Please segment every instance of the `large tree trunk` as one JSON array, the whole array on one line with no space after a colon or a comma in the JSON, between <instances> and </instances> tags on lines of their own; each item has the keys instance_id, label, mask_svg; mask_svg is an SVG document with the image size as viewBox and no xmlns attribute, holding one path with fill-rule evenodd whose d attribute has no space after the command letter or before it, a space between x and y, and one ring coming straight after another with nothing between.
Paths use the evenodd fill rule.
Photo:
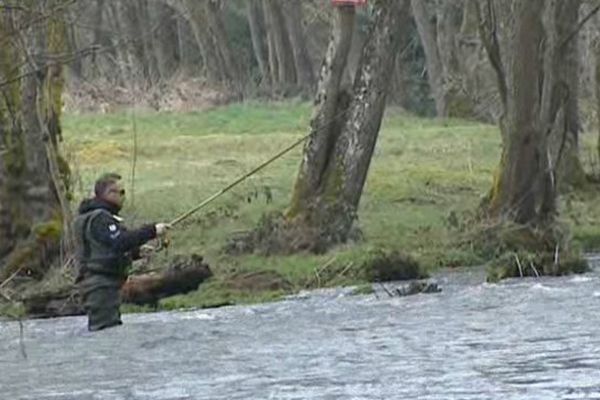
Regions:
<instances>
[{"instance_id":1,"label":"large tree trunk","mask_svg":"<svg viewBox=\"0 0 600 400\"><path fill-rule=\"evenodd\" d=\"M560 2L556 8L556 27L558 40L564 41L569 40L564 44L559 44L559 51L562 55L561 59L556 61L557 79L566 91L565 96L562 137L555 151L558 157L557 175L562 189L572 186L577 187L585 184L586 178L579 156L579 134L582 129L579 116L579 83L580 69L579 34L572 35L579 19L580 0L572 0L568 2Z\"/></svg>"},{"instance_id":2,"label":"large tree trunk","mask_svg":"<svg viewBox=\"0 0 600 400\"><path fill-rule=\"evenodd\" d=\"M488 222L483 239L490 239L494 254L506 252L492 270L491 279L532 275L557 275L587 271L587 264L571 246L568 233L556 223L558 192L561 176L559 172L564 159L567 137L577 130L572 114L574 105L569 100L576 88L571 83L573 73L578 80L578 73L569 62L565 62L565 56L577 30L577 18L572 15L569 7L579 7L575 2L536 0L516 0L511 4L514 22L502 27L507 46L501 46L490 10L493 0L486 0L486 12L481 24L483 40L497 74L504 112L500 125L503 141L503 149L498 172L494 179L487 211L494 220L491 230ZM519 260L527 259L524 268Z\"/></svg>"},{"instance_id":3,"label":"large tree trunk","mask_svg":"<svg viewBox=\"0 0 600 400\"><path fill-rule=\"evenodd\" d=\"M522 224L543 222L553 216L556 191L554 185L553 171L550 170L548 141L542 126L541 115L542 90L546 85L544 81L543 49L541 45L544 35L542 17L544 10L544 0L519 0L519 4L513 44L514 53L509 56L511 64L511 73L508 77L508 88L505 121L502 127L507 141L504 146L501 160L499 180L494 184L490 207L493 214L505 214L516 222Z\"/></svg>"},{"instance_id":4,"label":"large tree trunk","mask_svg":"<svg viewBox=\"0 0 600 400\"><path fill-rule=\"evenodd\" d=\"M66 27L61 14L55 12L43 25L44 35L39 35L40 25L35 25L36 32L28 30L17 31L25 20L31 20L41 13L48 11L41 2L36 4L31 13L23 12L18 15L0 9L0 36L14 38L4 42L0 49L0 149L2 153L0 159L0 281L16 271L28 271L39 277L59 256L61 235L70 236L63 228L69 224L69 209L66 203L65 187L59 175L67 170L60 167L56 147L60 138L60 116L62 105L61 95L63 87L62 64L48 62L48 55L65 53L66 45ZM59 2L49 2L46 7L56 7Z\"/></svg>"},{"instance_id":5,"label":"large tree trunk","mask_svg":"<svg viewBox=\"0 0 600 400\"><path fill-rule=\"evenodd\" d=\"M566 40L575 27L577 19L570 12L574 2L546 2L542 0L519 0L516 5L514 35L512 39L513 53L506 56L509 61L506 76L507 95L505 102L505 116L501 127L505 141L498 175L492 190L490 208L492 215L503 215L520 224L543 226L553 223L556 210L557 186L560 175L556 173L557 164L564 162L564 142L567 137L577 131L576 105L569 100L576 90L571 84L573 80L570 74L577 74L570 63L564 61L565 46L572 46Z\"/></svg>"},{"instance_id":6,"label":"large tree trunk","mask_svg":"<svg viewBox=\"0 0 600 400\"><path fill-rule=\"evenodd\" d=\"M339 134L341 117L347 112L348 100L344 99L340 87L352 41L355 24L355 7L341 7L335 15L334 26L324 62L321 68L312 119L310 123L311 129L309 138L304 150L304 154L294 189L291 206L287 214L293 216L300 213L306 202L319 191L331 151Z\"/></svg>"},{"instance_id":7,"label":"large tree trunk","mask_svg":"<svg viewBox=\"0 0 600 400\"><path fill-rule=\"evenodd\" d=\"M374 1L374 15L360 61L353 88L350 94L340 88L341 73L346 63L354 20L354 9L345 7L339 8L336 17L336 25L322 70L316 100L315 113L311 122L311 136L305 147L303 158L287 217L292 224L313 233L300 237L306 243L298 243L298 248L307 248L318 251L330 245L346 241L350 232L358 207L382 119L396 55L398 49L402 1L394 0Z\"/></svg>"}]
</instances>

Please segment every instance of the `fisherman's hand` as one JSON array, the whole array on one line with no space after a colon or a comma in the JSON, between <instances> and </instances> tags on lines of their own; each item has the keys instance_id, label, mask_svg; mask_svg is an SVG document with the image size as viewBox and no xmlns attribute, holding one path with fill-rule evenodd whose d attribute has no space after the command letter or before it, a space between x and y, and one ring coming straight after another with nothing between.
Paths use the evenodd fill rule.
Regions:
<instances>
[{"instance_id":1,"label":"fisherman's hand","mask_svg":"<svg viewBox=\"0 0 600 400\"><path fill-rule=\"evenodd\" d=\"M159 223L155 225L155 227L157 236L162 237L160 236L165 236L168 230L171 229L171 225L167 223Z\"/></svg>"}]
</instances>

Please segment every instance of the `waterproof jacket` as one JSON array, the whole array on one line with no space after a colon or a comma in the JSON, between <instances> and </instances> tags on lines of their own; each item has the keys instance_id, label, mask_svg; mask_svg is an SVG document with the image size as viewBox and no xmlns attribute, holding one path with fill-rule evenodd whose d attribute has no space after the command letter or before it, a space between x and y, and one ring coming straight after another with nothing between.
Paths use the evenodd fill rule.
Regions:
<instances>
[{"instance_id":1,"label":"waterproof jacket","mask_svg":"<svg viewBox=\"0 0 600 400\"><path fill-rule=\"evenodd\" d=\"M77 256L80 269L80 276L88 272L110 276L120 279L126 278L133 259L139 258L139 246L156 237L155 225L147 225L135 230L129 230L122 224L122 220L118 215L118 208L110 203L97 199L89 199L82 202L79 209L79 213L74 222L74 230L76 241Z\"/></svg>"}]
</instances>

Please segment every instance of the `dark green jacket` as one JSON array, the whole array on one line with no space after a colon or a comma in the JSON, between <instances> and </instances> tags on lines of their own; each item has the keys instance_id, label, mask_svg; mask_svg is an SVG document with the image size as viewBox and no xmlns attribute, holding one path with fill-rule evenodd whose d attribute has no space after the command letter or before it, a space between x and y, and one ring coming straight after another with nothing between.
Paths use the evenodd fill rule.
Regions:
<instances>
[{"instance_id":1,"label":"dark green jacket","mask_svg":"<svg viewBox=\"0 0 600 400\"><path fill-rule=\"evenodd\" d=\"M79 209L79 213L74 222L74 230L76 241L77 258L80 266L80 276L87 272L100 274L122 279L126 278L130 266L133 259L139 258L139 246L156 237L156 231L154 225L147 225L135 230L128 230L122 223L122 219L118 215L118 208L108 203L98 199L91 199L82 201Z\"/></svg>"}]
</instances>

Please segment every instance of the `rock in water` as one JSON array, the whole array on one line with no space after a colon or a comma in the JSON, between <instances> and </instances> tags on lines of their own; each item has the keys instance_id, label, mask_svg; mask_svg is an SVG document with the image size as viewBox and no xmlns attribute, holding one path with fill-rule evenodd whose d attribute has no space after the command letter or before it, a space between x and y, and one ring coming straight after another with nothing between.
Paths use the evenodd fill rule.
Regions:
<instances>
[{"instance_id":1,"label":"rock in water","mask_svg":"<svg viewBox=\"0 0 600 400\"><path fill-rule=\"evenodd\" d=\"M439 287L437 283L433 282L425 281L412 281L408 284L397 288L392 292L400 297L408 296L421 293L437 293L443 291Z\"/></svg>"}]
</instances>

